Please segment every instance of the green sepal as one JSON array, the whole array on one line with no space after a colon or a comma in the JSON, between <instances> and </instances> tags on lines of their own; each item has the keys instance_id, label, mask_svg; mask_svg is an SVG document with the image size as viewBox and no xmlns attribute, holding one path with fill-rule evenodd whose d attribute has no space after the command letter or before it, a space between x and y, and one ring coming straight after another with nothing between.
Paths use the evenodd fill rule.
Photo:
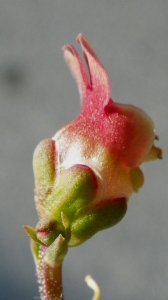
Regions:
<instances>
[{"instance_id":1,"label":"green sepal","mask_svg":"<svg viewBox=\"0 0 168 300\"><path fill-rule=\"evenodd\" d=\"M42 245L45 245L42 241L37 238L37 235L35 229L27 225L24 225L23 227L30 238L35 242Z\"/></svg>"},{"instance_id":2,"label":"green sepal","mask_svg":"<svg viewBox=\"0 0 168 300\"><path fill-rule=\"evenodd\" d=\"M108 200L102 201L102 202L85 208L80 210L77 215L71 226L71 239L69 243L69 246L74 246L82 243L93 235L99 231L110 227L116 225L125 215L127 208L126 198L121 198L119 199Z\"/></svg>"},{"instance_id":3,"label":"green sepal","mask_svg":"<svg viewBox=\"0 0 168 300\"><path fill-rule=\"evenodd\" d=\"M61 213L62 223L63 223L65 230L65 239L67 243L68 243L71 237L71 232L69 219L67 217L62 211Z\"/></svg>"},{"instance_id":4,"label":"green sepal","mask_svg":"<svg viewBox=\"0 0 168 300\"><path fill-rule=\"evenodd\" d=\"M49 194L45 201L45 212L51 219L55 219L62 225L62 220L61 215L62 211L66 216L70 223L73 221L76 214L81 208L91 203L94 199L96 195L97 189L97 179L95 174L92 169L87 166L78 164L80 165L75 165L67 169L62 170L59 175L59 179L58 184L52 192L53 193Z\"/></svg>"},{"instance_id":5,"label":"green sepal","mask_svg":"<svg viewBox=\"0 0 168 300\"><path fill-rule=\"evenodd\" d=\"M40 220L37 224L36 229L35 227L37 238L46 246L50 246L58 236L60 234L65 235L65 229L64 229L62 224L60 224L57 220L48 218L49 217L43 217L45 218L41 219Z\"/></svg>"},{"instance_id":6,"label":"green sepal","mask_svg":"<svg viewBox=\"0 0 168 300\"><path fill-rule=\"evenodd\" d=\"M68 250L68 246L64 237L60 234L54 242L46 249L44 257L44 262L52 268L54 268L55 264L60 265L62 264L64 257L66 254Z\"/></svg>"},{"instance_id":7,"label":"green sepal","mask_svg":"<svg viewBox=\"0 0 168 300\"><path fill-rule=\"evenodd\" d=\"M55 143L53 140L49 139L45 139L38 144L34 152L33 161L33 167L35 180L36 192L37 193L42 195L49 191L52 187L54 183L55 177L55 164L56 154Z\"/></svg>"},{"instance_id":8,"label":"green sepal","mask_svg":"<svg viewBox=\"0 0 168 300\"><path fill-rule=\"evenodd\" d=\"M35 241L31 239L30 245L32 254L34 259L34 261L37 267L38 259L39 261L39 256L40 244L35 242Z\"/></svg>"},{"instance_id":9,"label":"green sepal","mask_svg":"<svg viewBox=\"0 0 168 300\"><path fill-rule=\"evenodd\" d=\"M144 177L143 173L139 167L135 168L131 168L130 170L130 174L132 182L134 192L138 192L139 188L141 188L144 182Z\"/></svg>"}]
</instances>

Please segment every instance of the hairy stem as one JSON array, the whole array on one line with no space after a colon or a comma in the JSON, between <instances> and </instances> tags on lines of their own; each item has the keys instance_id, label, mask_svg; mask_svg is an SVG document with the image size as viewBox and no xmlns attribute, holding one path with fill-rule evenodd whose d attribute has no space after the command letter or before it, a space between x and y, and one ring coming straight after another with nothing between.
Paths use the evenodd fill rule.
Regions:
<instances>
[{"instance_id":1,"label":"hairy stem","mask_svg":"<svg viewBox=\"0 0 168 300\"><path fill-rule=\"evenodd\" d=\"M62 263L57 262L57 261L53 264L48 263L46 257L48 247L42 246L39 252L39 259L37 265L37 273L39 284L40 285L39 290L41 295L41 299L44 300L63 300L62 283Z\"/></svg>"}]
</instances>

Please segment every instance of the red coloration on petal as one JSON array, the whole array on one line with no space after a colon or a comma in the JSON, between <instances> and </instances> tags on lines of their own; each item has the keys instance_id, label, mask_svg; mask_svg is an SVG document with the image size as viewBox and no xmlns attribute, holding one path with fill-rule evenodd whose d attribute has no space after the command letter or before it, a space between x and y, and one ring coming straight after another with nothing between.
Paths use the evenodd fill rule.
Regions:
<instances>
[{"instance_id":1,"label":"red coloration on petal","mask_svg":"<svg viewBox=\"0 0 168 300\"><path fill-rule=\"evenodd\" d=\"M82 112L86 115L93 112L93 110L99 111L108 104L110 97L110 86L109 79L106 72L104 68L90 46L87 41L81 33L77 38L77 42L81 45L88 68L89 73L90 77L90 80L88 80L87 72L86 72L84 64L76 50L72 46L68 45L64 46L62 50L65 50L64 57L70 68L76 80L81 94L82 102Z\"/></svg>"},{"instance_id":2,"label":"red coloration on petal","mask_svg":"<svg viewBox=\"0 0 168 300\"><path fill-rule=\"evenodd\" d=\"M84 111L90 104L91 113L93 109L95 109L99 110L107 104L108 104L110 96L110 84L109 79L105 70L98 58L94 52L85 38L81 33L77 38L77 42L81 45L88 68L90 76L90 85L91 89L90 94L91 99L83 99L82 106L82 107ZM88 114L88 111L86 111L86 114Z\"/></svg>"},{"instance_id":3,"label":"red coloration on petal","mask_svg":"<svg viewBox=\"0 0 168 300\"><path fill-rule=\"evenodd\" d=\"M78 53L72 46L68 45L64 46L65 54L65 59L69 66L77 82L80 91L82 103L82 107L80 115L73 121L58 132L53 138L56 142L59 153L59 158L60 166L65 168L75 164L85 164L91 167L97 172L98 176L102 179L105 193L103 191L101 197L119 198L124 196L128 199L133 190L136 190L133 185L130 174L131 168L137 168L148 156L153 145L155 136L154 123L148 115L140 109L132 105L119 104L112 101L110 97L110 87L108 75L87 41L83 35L79 34L77 41L81 45L88 68L90 76L89 80L85 67ZM142 182L143 178L139 178L137 182Z\"/></svg>"},{"instance_id":4,"label":"red coloration on petal","mask_svg":"<svg viewBox=\"0 0 168 300\"><path fill-rule=\"evenodd\" d=\"M85 94L86 94L87 89L90 89L90 86L85 68L85 67L78 53L75 49L75 48L69 45L65 45L63 48L64 52L64 56L65 60L69 66L75 79L76 79L80 93L82 96L82 98L86 96Z\"/></svg>"}]
</instances>

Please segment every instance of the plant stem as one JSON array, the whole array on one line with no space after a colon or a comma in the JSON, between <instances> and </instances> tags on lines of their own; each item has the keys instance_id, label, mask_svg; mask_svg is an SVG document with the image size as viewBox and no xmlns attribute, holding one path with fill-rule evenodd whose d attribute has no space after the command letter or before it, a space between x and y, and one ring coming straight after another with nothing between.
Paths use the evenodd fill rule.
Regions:
<instances>
[{"instance_id":1,"label":"plant stem","mask_svg":"<svg viewBox=\"0 0 168 300\"><path fill-rule=\"evenodd\" d=\"M41 299L44 300L63 300L62 283L62 263L56 262L51 264L47 262L46 257L48 247L42 246L39 252L39 259L37 265L37 273L39 284L40 285L39 290L41 295Z\"/></svg>"}]
</instances>

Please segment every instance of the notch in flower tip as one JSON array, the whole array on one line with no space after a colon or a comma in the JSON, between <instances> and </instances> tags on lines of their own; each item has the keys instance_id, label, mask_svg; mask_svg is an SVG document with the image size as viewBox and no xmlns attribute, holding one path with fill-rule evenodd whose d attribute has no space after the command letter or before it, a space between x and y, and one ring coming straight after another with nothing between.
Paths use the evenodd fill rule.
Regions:
<instances>
[{"instance_id":1,"label":"notch in flower tip","mask_svg":"<svg viewBox=\"0 0 168 300\"><path fill-rule=\"evenodd\" d=\"M86 39L83 34L79 34L75 40L81 45L86 63L88 68L89 79L87 73L85 66L78 53L72 45L66 45L63 47L65 60L69 66L72 73L76 81L81 95L82 101L82 106L83 110L89 106L94 107L98 109L99 105L102 109L102 107L108 104L110 97L110 84L108 76L103 66L94 52ZM92 95L91 100L87 99Z\"/></svg>"}]
</instances>

